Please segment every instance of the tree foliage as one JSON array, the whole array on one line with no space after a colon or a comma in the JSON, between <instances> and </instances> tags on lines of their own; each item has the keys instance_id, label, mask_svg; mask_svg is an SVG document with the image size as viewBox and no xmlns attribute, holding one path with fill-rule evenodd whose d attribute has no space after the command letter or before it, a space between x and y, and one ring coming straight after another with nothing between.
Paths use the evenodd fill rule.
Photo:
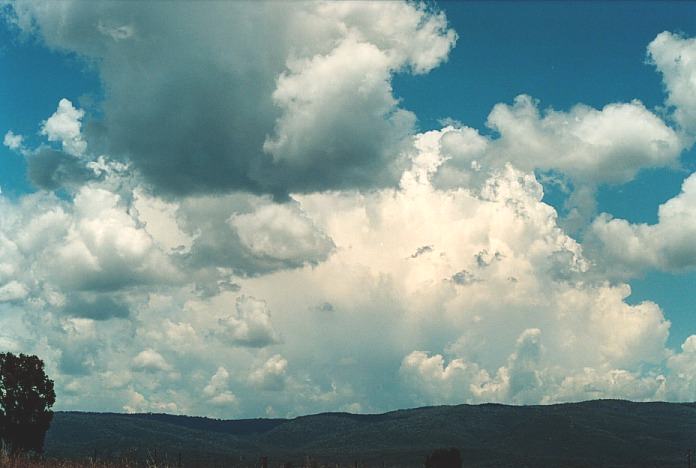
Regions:
<instances>
[{"instance_id":1,"label":"tree foliage","mask_svg":"<svg viewBox=\"0 0 696 468\"><path fill-rule=\"evenodd\" d=\"M45 374L43 361L36 356L22 354L18 356L11 353L0 353L0 437L5 445L13 452L42 452L45 434L49 427L54 414L50 409L55 401L55 395L53 383Z\"/></svg>"}]
</instances>

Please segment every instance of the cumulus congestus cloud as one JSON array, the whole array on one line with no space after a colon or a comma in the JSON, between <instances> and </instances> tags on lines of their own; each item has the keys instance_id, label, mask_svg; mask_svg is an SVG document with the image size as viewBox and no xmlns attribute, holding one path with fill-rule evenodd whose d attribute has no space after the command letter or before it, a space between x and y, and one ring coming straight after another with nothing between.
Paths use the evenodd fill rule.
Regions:
<instances>
[{"instance_id":1,"label":"cumulus congestus cloud","mask_svg":"<svg viewBox=\"0 0 696 468\"><path fill-rule=\"evenodd\" d=\"M690 336L678 351L666 347L670 324L656 303L629 304L625 272L657 268L677 272L692 266L693 176L685 182L682 193L661 207L658 224L646 226L594 214L594 194L599 185L628 183L645 168L674 167L693 136L690 67L693 41L663 32L649 47L651 59L663 74L672 111L664 115L635 100L595 108L579 104L567 110L547 109L527 94L493 106L485 130L458 123L417 134L416 116L401 105L390 86L395 73L423 74L444 63L456 39L443 14L423 5L398 2L267 3L221 2L198 8L195 3L39 2L16 1L11 8L12 21L50 47L78 55L97 69L104 85L105 100L91 111L65 99L36 129L43 143L33 148L22 135L6 132L3 144L27 158L29 176L39 191L13 199L0 196L0 347L41 354L56 380L61 408L180 412L221 416L287 415L326 410L375 411L419 404L492 401L542 403L593 398L685 399L696 389L696 344ZM543 201L542 177L555 178L571 192L566 219Z\"/></svg>"}]
</instances>

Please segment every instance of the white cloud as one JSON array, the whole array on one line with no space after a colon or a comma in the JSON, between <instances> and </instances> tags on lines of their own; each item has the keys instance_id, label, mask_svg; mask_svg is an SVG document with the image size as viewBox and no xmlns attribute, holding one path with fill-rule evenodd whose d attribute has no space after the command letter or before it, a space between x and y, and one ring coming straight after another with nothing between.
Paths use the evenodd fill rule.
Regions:
<instances>
[{"instance_id":1,"label":"white cloud","mask_svg":"<svg viewBox=\"0 0 696 468\"><path fill-rule=\"evenodd\" d=\"M280 338L272 325L270 312L265 301L260 300L247 296L241 296L237 298L235 305L235 313L220 319L219 323L227 337L229 337L231 343L243 346L258 347L264 347L278 342Z\"/></svg>"},{"instance_id":2,"label":"white cloud","mask_svg":"<svg viewBox=\"0 0 696 468\"><path fill-rule=\"evenodd\" d=\"M508 163L523 171L538 171L550 173L546 178L559 182L562 189L569 194L565 202L568 213L562 223L572 234L584 228L595 214L595 193L598 186L604 184L621 184L633 180L641 169L661 167L676 167L685 143L679 134L637 100L627 103L612 103L599 110L579 103L566 112L549 109L541 111L537 101L527 95L516 96L513 105L501 103L495 105L487 118L487 126L498 134L494 137L484 137L476 130L459 124L447 126L439 132L439 141L434 150L447 160L439 168L434 180L436 186L443 188L465 187L474 188L481 185L493 173Z\"/></svg>"},{"instance_id":3,"label":"white cloud","mask_svg":"<svg viewBox=\"0 0 696 468\"><path fill-rule=\"evenodd\" d=\"M87 184L68 202L47 194L34 194L15 205L7 201L0 225L5 241L0 243L8 281L19 271L18 282L37 285L30 315L40 318L32 330L47 337L45 354L56 375L81 379L82 402L66 396L65 407L168 408L210 415L213 406L226 415L257 414L269 405L284 414L358 406L367 411L432 402L479 401L545 402L617 394L631 382L642 382L641 399L660 387L644 366L663 367L670 354L665 347L669 326L656 304L627 305L628 287L598 281L579 244L558 227L556 211L540 201L544 192L533 174L507 165L493 171L472 188L437 188L431 183L444 159L441 136L450 130L420 134L415 143L413 169L403 174L401 187L364 193L349 191L293 195L293 202L280 204L255 196L193 197L166 202L130 191L114 192L112 182ZM244 255L224 257L227 236L239 232L238 252L254 251L292 263L252 275L234 274L234 266ZM72 310L70 304L103 304L130 311L117 321L60 316ZM235 289L216 287L201 295L198 283L236 283ZM130 363L113 358L125 349L139 350ZM99 389L112 385L107 376L124 376L108 395ZM172 248L184 237L192 240L188 252ZM473 281L452 281L462 271L470 272ZM332 250L316 257L330 238ZM156 383L142 371L160 372ZM202 246L212 246L215 254L203 255ZM170 268L180 270L174 277L161 274ZM120 279L140 274L137 284ZM243 237L257 231L262 241ZM471 152L487 146L471 144ZM29 343L32 331L21 333ZM141 394L145 402L129 401ZM92 280L80 278L89 270Z\"/></svg>"},{"instance_id":4,"label":"white cloud","mask_svg":"<svg viewBox=\"0 0 696 468\"><path fill-rule=\"evenodd\" d=\"M5 135L3 140L3 144L10 149L14 150L18 150L22 148L23 136L18 134L14 134L10 129Z\"/></svg>"},{"instance_id":5,"label":"white cloud","mask_svg":"<svg viewBox=\"0 0 696 468\"><path fill-rule=\"evenodd\" d=\"M14 299L1 303L0 326L14 341L44 356L60 391L62 408L152 410L218 415L258 415L267 408L281 415L347 408L371 411L438 402L487 401L530 403L619 396L676 399L693 390L693 339L678 354L665 347L670 324L655 303L626 304L630 289L589 261L583 247L560 226L556 210L542 202L543 189L533 171L556 171L576 184L575 204L591 204L596 185L629 181L641 168L674 166L683 145L679 135L639 102L543 111L526 95L495 107L488 120L497 137L459 125L411 136L414 116L400 106L389 83L396 72L424 73L445 60L455 38L442 15L415 4L350 2L262 5L226 1L201 10L185 2L169 4L173 21L162 22L157 4L113 5L107 22L102 3L78 2L61 17L62 6L18 3L16 13L31 16L48 44L99 60L100 73L109 92L104 108L104 138L119 157L130 154L133 166L119 165L106 155L88 164L93 178L74 183L64 198L42 192L11 201L0 197L0 286ZM641 265L682 268L659 258L689 260L688 245L678 234L689 231L692 186L688 181L681 195L661 208L659 225L641 228L600 218L592 228L635 243L658 260L619 259ZM84 113L65 100L43 126L43 133L73 155L85 155L87 142L80 129ZM155 56L159 59L152 81L138 78ZM95 307L112 311L103 316L82 311ZM148 31L152 42L137 40Z\"/></svg>"},{"instance_id":6,"label":"white cloud","mask_svg":"<svg viewBox=\"0 0 696 468\"><path fill-rule=\"evenodd\" d=\"M0 302L5 302L16 301L21 300L26 298L29 292L25 285L17 281L13 280L1 286L0 287Z\"/></svg>"},{"instance_id":7,"label":"white cloud","mask_svg":"<svg viewBox=\"0 0 696 468\"><path fill-rule=\"evenodd\" d=\"M137 212L137 218L143 225L144 229L152 238L156 242L160 245L163 250L168 251L176 250L180 252L187 252L190 248L193 241L192 237L183 231L179 225L176 215L176 211L178 207L177 203L168 202L151 196L141 191L134 191L134 196L133 207Z\"/></svg>"},{"instance_id":8,"label":"white cloud","mask_svg":"<svg viewBox=\"0 0 696 468\"><path fill-rule=\"evenodd\" d=\"M99 22L97 26L98 30L103 34L111 38L115 41L120 41L124 40L129 39L134 36L135 31L133 26L129 24L119 25L118 26L109 24L109 25Z\"/></svg>"},{"instance_id":9,"label":"white cloud","mask_svg":"<svg viewBox=\"0 0 696 468\"><path fill-rule=\"evenodd\" d=\"M147 349L142 351L134 357L132 363L134 369L149 371L166 371L171 370L171 366L161 354L151 349Z\"/></svg>"},{"instance_id":10,"label":"white cloud","mask_svg":"<svg viewBox=\"0 0 696 468\"><path fill-rule=\"evenodd\" d=\"M83 155L87 147L86 141L83 138L81 132L81 121L84 116L84 111L80 109L76 109L68 99L63 98L59 102L56 112L43 123L41 129L41 133L47 136L49 141L58 141L62 143L63 151L74 156L79 156Z\"/></svg>"},{"instance_id":11,"label":"white cloud","mask_svg":"<svg viewBox=\"0 0 696 468\"><path fill-rule=\"evenodd\" d=\"M249 376L249 382L256 387L265 390L282 390L285 385L287 377L287 360L280 355L276 354L268 359L263 365L253 371Z\"/></svg>"},{"instance_id":12,"label":"white cloud","mask_svg":"<svg viewBox=\"0 0 696 468\"><path fill-rule=\"evenodd\" d=\"M209 398L209 402L216 406L225 406L237 404L237 397L228 389L230 376L227 370L223 367L219 367L216 372L211 378L210 381L203 390L204 395Z\"/></svg>"},{"instance_id":13,"label":"white cloud","mask_svg":"<svg viewBox=\"0 0 696 468\"><path fill-rule=\"evenodd\" d=\"M628 277L640 274L648 269L658 269L666 271L679 272L696 266L696 247L693 240L696 235L696 175L691 174L683 183L681 193L661 205L658 210L658 222L652 225L646 224L634 224L622 219L615 219L607 214L602 214L593 222L587 242L594 250L598 262L614 273Z\"/></svg>"},{"instance_id":14,"label":"white cloud","mask_svg":"<svg viewBox=\"0 0 696 468\"><path fill-rule=\"evenodd\" d=\"M683 147L677 134L639 101L635 100L629 103L608 104L599 110L583 105L577 105L567 112L548 110L541 113L533 100L528 95L517 96L513 105L497 104L488 117L487 125L499 133L498 150L517 167L524 170L538 169L559 171L576 180L597 183L622 183L632 180L641 168L674 166Z\"/></svg>"},{"instance_id":15,"label":"white cloud","mask_svg":"<svg viewBox=\"0 0 696 468\"><path fill-rule=\"evenodd\" d=\"M51 246L42 262L47 276L52 277L56 283L66 288L100 290L118 289L130 285L176 281L177 273L170 260L157 248L148 232L140 226L122 202L119 195L100 187L89 185L80 189L74 200L72 218L62 229L65 234L56 244Z\"/></svg>"},{"instance_id":16,"label":"white cloud","mask_svg":"<svg viewBox=\"0 0 696 468\"><path fill-rule=\"evenodd\" d=\"M666 31L659 34L648 46L648 54L650 59L663 76L663 80L667 91L667 104L674 107L674 118L684 132L688 134L692 142L696 136L696 38L687 38Z\"/></svg>"},{"instance_id":17,"label":"white cloud","mask_svg":"<svg viewBox=\"0 0 696 468\"><path fill-rule=\"evenodd\" d=\"M262 258L300 265L305 262L315 263L324 259L334 246L331 240L313 224L311 220L294 204L269 204L261 206L251 213L235 214L229 220L229 224L236 230L242 244L253 255Z\"/></svg>"}]
</instances>

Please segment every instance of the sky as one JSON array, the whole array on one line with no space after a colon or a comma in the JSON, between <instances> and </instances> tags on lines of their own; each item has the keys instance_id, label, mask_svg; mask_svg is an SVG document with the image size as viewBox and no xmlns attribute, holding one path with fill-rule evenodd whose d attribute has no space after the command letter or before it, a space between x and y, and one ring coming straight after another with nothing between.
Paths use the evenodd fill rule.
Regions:
<instances>
[{"instance_id":1,"label":"sky","mask_svg":"<svg viewBox=\"0 0 696 468\"><path fill-rule=\"evenodd\" d=\"M423 405L469 403L545 404L601 398L696 401L696 137L696 5L688 2L439 2L216 2L104 2L0 0L0 350L40 355L56 385L58 410L189 413L223 418L289 416L327 411L376 412Z\"/></svg>"}]
</instances>

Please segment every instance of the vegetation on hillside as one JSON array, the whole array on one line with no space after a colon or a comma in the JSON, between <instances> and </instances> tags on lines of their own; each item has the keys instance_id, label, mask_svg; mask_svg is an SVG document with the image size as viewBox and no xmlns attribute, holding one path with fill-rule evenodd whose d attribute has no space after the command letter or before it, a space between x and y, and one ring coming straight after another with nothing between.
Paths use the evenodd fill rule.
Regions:
<instances>
[{"instance_id":1,"label":"vegetation on hillside","mask_svg":"<svg viewBox=\"0 0 696 468\"><path fill-rule=\"evenodd\" d=\"M289 460L300 467L308 455L318 462L352 466L357 461L364 466L423 466L426 456L437 448L454 447L460 450L464 467L659 467L685 467L687 449L696 447L696 404L659 403L636 403L614 400L602 400L580 403L543 406L469 405L433 407L398 411L377 415L356 415L344 413L330 413L285 420L220 421L182 416L147 414L132 415L57 412L46 440L46 455L64 458L94 456L106 459L116 459L131 449L142 459L154 450L175 460L180 453L185 466L200 462L202 466L214 466L219 463L229 466L255 466L261 456L268 456L272 467Z\"/></svg>"}]
</instances>

